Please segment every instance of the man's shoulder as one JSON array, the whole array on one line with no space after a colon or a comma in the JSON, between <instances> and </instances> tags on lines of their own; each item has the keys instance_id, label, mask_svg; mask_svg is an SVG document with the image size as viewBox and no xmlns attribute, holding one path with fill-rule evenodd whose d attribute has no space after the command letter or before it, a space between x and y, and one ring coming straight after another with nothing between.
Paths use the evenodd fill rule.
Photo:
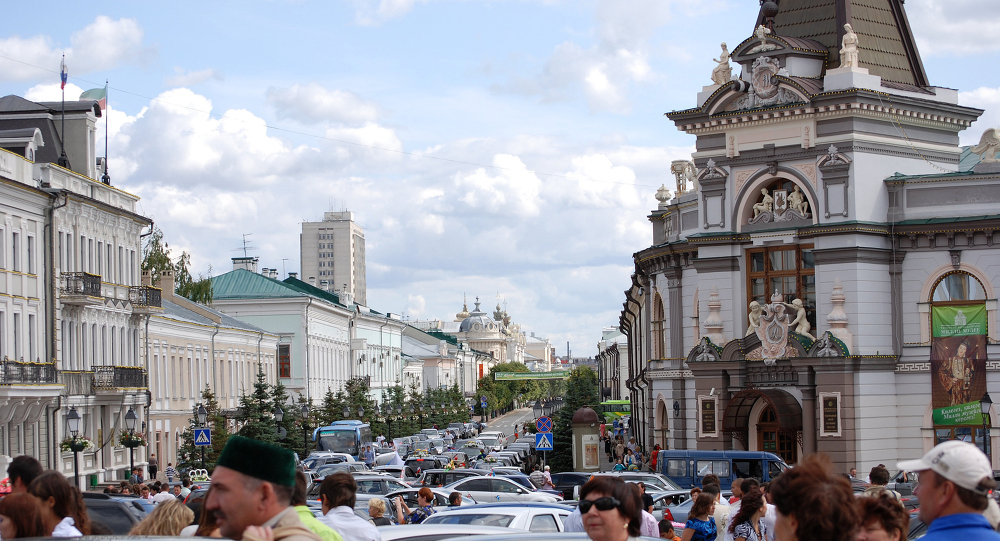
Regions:
<instances>
[{"instance_id":1,"label":"man's shoulder","mask_svg":"<svg viewBox=\"0 0 1000 541\"><path fill-rule=\"evenodd\" d=\"M958 533L967 541L1000 541L1000 534L994 531L985 517L979 513L961 513L942 516L935 519L928 528L926 535L921 538L925 541L952 541Z\"/></svg>"}]
</instances>

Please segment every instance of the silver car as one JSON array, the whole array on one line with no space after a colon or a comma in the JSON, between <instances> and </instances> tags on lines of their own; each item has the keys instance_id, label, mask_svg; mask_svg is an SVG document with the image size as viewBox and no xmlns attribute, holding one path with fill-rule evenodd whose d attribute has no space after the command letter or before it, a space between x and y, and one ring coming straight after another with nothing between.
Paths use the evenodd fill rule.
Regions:
<instances>
[{"instance_id":1,"label":"silver car","mask_svg":"<svg viewBox=\"0 0 1000 541\"><path fill-rule=\"evenodd\" d=\"M460 480L444 487L447 490L457 491L472 498L476 501L481 503L500 502L556 502L560 500L558 496L530 490L506 478L497 477L478 476Z\"/></svg>"},{"instance_id":2,"label":"silver car","mask_svg":"<svg viewBox=\"0 0 1000 541\"><path fill-rule=\"evenodd\" d=\"M477 505L467 507L446 509L425 519L424 524L457 524L495 526L538 532L560 532L564 530L563 520L574 511L571 507L557 504L523 503L514 505L496 504Z\"/></svg>"}]
</instances>

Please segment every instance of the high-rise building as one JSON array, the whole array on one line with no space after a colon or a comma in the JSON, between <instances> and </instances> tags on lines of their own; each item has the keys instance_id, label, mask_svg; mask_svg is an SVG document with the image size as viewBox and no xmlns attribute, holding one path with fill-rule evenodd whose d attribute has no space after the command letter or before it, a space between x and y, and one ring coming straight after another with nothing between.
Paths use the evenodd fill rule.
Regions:
<instances>
[{"instance_id":1,"label":"high-rise building","mask_svg":"<svg viewBox=\"0 0 1000 541\"><path fill-rule=\"evenodd\" d=\"M364 231L353 219L353 213L348 211L324 213L323 222L303 222L300 238L300 253L301 275L304 281L321 289L349 294L353 302L367 306L366 295L365 242Z\"/></svg>"}]
</instances>

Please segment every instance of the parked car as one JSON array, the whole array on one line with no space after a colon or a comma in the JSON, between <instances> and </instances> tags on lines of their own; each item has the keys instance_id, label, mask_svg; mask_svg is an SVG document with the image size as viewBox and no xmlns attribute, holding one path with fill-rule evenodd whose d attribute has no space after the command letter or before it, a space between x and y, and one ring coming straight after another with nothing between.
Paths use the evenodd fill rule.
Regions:
<instances>
[{"instance_id":1,"label":"parked car","mask_svg":"<svg viewBox=\"0 0 1000 541\"><path fill-rule=\"evenodd\" d=\"M418 479L413 482L413 486L419 486L442 487L453 483L459 480L468 477L481 476L483 471L471 469L455 469L451 470L441 469L429 469L423 471Z\"/></svg>"},{"instance_id":2,"label":"parked car","mask_svg":"<svg viewBox=\"0 0 1000 541\"><path fill-rule=\"evenodd\" d=\"M537 532L563 532L563 519L574 511L571 507L557 504L521 503L516 505L502 504L483 504L465 507L446 509L425 519L425 524L458 524L506 527Z\"/></svg>"},{"instance_id":3,"label":"parked car","mask_svg":"<svg viewBox=\"0 0 1000 541\"><path fill-rule=\"evenodd\" d=\"M414 456L406 459L404 465L404 477L408 479L416 479L424 470L433 469L443 469L447 461L433 456Z\"/></svg>"},{"instance_id":4,"label":"parked car","mask_svg":"<svg viewBox=\"0 0 1000 541\"><path fill-rule=\"evenodd\" d=\"M422 524L412 524L388 526L382 526L378 528L382 541L438 541L446 539L471 535L507 534L510 529L498 527L463 524L436 524L430 525Z\"/></svg>"},{"instance_id":5,"label":"parked car","mask_svg":"<svg viewBox=\"0 0 1000 541\"><path fill-rule=\"evenodd\" d=\"M552 481L556 491L560 493L564 500L577 499L577 489L587 482L591 477L593 473L585 472L560 472L551 474Z\"/></svg>"},{"instance_id":6,"label":"parked car","mask_svg":"<svg viewBox=\"0 0 1000 541\"><path fill-rule=\"evenodd\" d=\"M521 486L511 480L501 477L470 477L443 487L447 490L460 491L463 496L467 495L480 502L524 501L545 502L555 502L559 500L559 496L535 491Z\"/></svg>"},{"instance_id":7,"label":"parked car","mask_svg":"<svg viewBox=\"0 0 1000 541\"><path fill-rule=\"evenodd\" d=\"M641 482L645 485L647 492L657 492L681 490L681 487L665 476L660 474L645 472L625 471L623 472L602 472L594 475L605 475L617 477L626 482L630 482L634 483Z\"/></svg>"},{"instance_id":8,"label":"parked car","mask_svg":"<svg viewBox=\"0 0 1000 541\"><path fill-rule=\"evenodd\" d=\"M417 495L419 488L414 487L406 489L395 491L386 495L385 497L394 500L398 496L402 496L405 502L411 509L415 509L417 505ZM431 488L435 499L434 505L435 509L441 508L445 508L449 506L449 497L452 491L441 488ZM475 505L477 502L472 498L463 497L461 506Z\"/></svg>"},{"instance_id":9,"label":"parked car","mask_svg":"<svg viewBox=\"0 0 1000 541\"><path fill-rule=\"evenodd\" d=\"M146 514L143 507L135 505L137 498L125 496L118 496L99 493L83 492L85 503L90 520L96 525L105 529L115 535L127 535L133 526L143 519Z\"/></svg>"}]
</instances>

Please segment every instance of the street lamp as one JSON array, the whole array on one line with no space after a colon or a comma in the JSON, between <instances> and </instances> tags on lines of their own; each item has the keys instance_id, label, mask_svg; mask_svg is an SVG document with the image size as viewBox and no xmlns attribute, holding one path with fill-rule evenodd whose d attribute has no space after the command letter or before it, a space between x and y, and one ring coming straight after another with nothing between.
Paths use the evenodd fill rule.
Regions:
<instances>
[{"instance_id":1,"label":"street lamp","mask_svg":"<svg viewBox=\"0 0 1000 541\"><path fill-rule=\"evenodd\" d=\"M536 400L532 410L535 418L536 419L540 418L544 414L543 406L540 400Z\"/></svg>"},{"instance_id":2,"label":"street lamp","mask_svg":"<svg viewBox=\"0 0 1000 541\"><path fill-rule=\"evenodd\" d=\"M133 439L138 417L131 406L124 417L124 422L130 436L129 441L130 465L129 475L131 475L134 470L134 445L132 439Z\"/></svg>"},{"instance_id":3,"label":"street lamp","mask_svg":"<svg viewBox=\"0 0 1000 541\"><path fill-rule=\"evenodd\" d=\"M284 416L284 412L280 406L276 406L273 412L273 416L276 424L276 433L279 440L283 440L287 434L286 430L284 428L281 424Z\"/></svg>"},{"instance_id":4,"label":"street lamp","mask_svg":"<svg viewBox=\"0 0 1000 541\"><path fill-rule=\"evenodd\" d=\"M983 425L983 451L992 465L990 453L988 449L989 428L988 421L992 403L992 401L987 391L983 396L980 401Z\"/></svg>"},{"instance_id":5,"label":"street lamp","mask_svg":"<svg viewBox=\"0 0 1000 541\"><path fill-rule=\"evenodd\" d=\"M345 405L342 410L342 415L344 419L347 419L350 415L350 410L349 406Z\"/></svg>"},{"instance_id":6,"label":"street lamp","mask_svg":"<svg viewBox=\"0 0 1000 541\"><path fill-rule=\"evenodd\" d=\"M203 404L199 403L196 412L197 419L199 427L204 428L206 424L207 418L208 413ZM202 469L205 469L205 445L201 446L201 465Z\"/></svg>"},{"instance_id":7,"label":"street lamp","mask_svg":"<svg viewBox=\"0 0 1000 541\"><path fill-rule=\"evenodd\" d=\"M75 407L71 407L66 416L67 427L72 437L71 449L74 457L73 461L74 467L74 483L77 488L79 488L78 458L78 453L80 449L76 440L79 432L81 417Z\"/></svg>"},{"instance_id":8,"label":"street lamp","mask_svg":"<svg viewBox=\"0 0 1000 541\"><path fill-rule=\"evenodd\" d=\"M308 455L309 451L307 436L307 424L309 412L309 407L307 403L303 403L300 410L302 418L303 440L303 444L304 454Z\"/></svg>"}]
</instances>

